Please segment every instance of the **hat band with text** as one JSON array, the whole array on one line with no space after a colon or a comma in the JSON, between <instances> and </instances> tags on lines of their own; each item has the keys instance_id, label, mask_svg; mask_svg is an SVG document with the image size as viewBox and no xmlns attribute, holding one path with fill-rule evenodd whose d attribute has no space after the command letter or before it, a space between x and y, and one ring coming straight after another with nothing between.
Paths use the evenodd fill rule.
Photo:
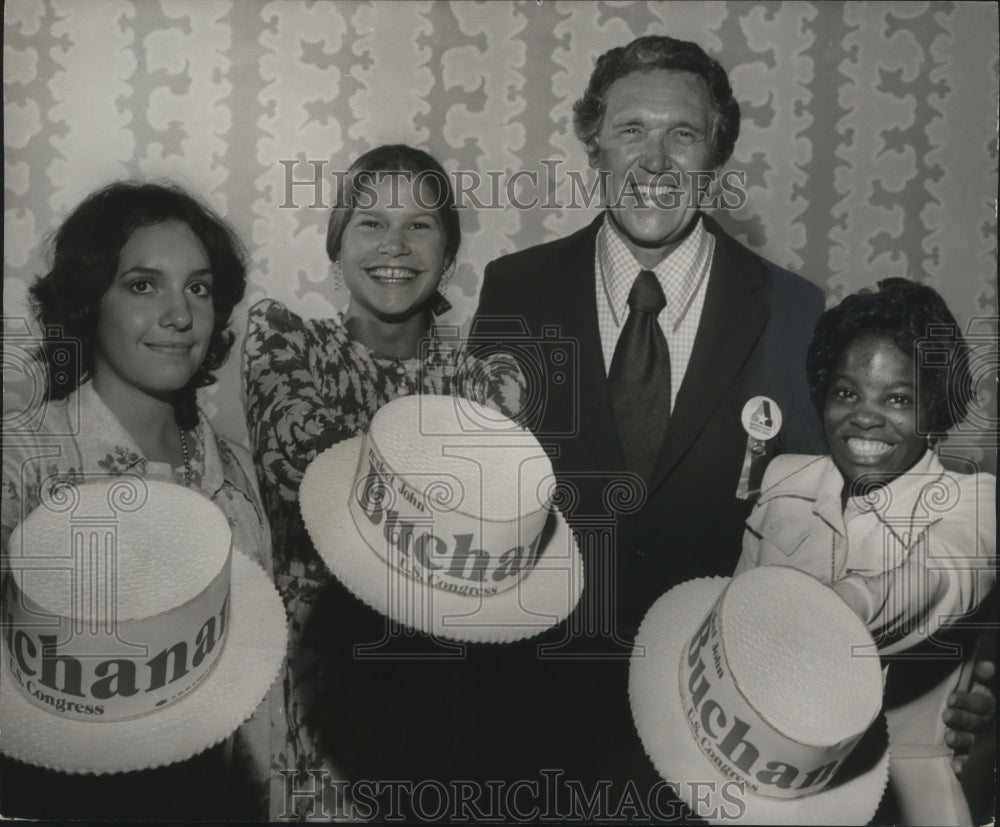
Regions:
<instances>
[{"instance_id":1,"label":"hat band with text","mask_svg":"<svg viewBox=\"0 0 1000 827\"><path fill-rule=\"evenodd\" d=\"M450 475L428 475L427 484L419 491L391 467L370 433L365 436L349 504L349 511L361 538L386 564L414 579L442 590L474 597L495 595L513 588L534 568L540 554L542 535L551 510L548 506L505 520L488 519L468 512L470 506L462 501L465 492L460 480Z\"/></svg>"},{"instance_id":2,"label":"hat band with text","mask_svg":"<svg viewBox=\"0 0 1000 827\"><path fill-rule=\"evenodd\" d=\"M112 617L100 622L68 616L46 610L28 597L10 573L4 583L3 631L8 671L14 683L31 703L50 713L67 718L96 722L124 720L150 714L183 698L208 677L224 649L229 627L231 549L223 567L201 593L177 608L150 617L122 620Z\"/></svg>"},{"instance_id":3,"label":"hat band with text","mask_svg":"<svg viewBox=\"0 0 1000 827\"><path fill-rule=\"evenodd\" d=\"M802 744L784 735L760 716L740 691L726 657L720 611L726 594L725 590L688 645L682 651L679 672L682 707L693 737L704 754L723 776L745 783L751 792L770 797L792 799L818 792L827 786L839 767L862 737L863 733L852 736L832 745L822 746Z\"/></svg>"}]
</instances>

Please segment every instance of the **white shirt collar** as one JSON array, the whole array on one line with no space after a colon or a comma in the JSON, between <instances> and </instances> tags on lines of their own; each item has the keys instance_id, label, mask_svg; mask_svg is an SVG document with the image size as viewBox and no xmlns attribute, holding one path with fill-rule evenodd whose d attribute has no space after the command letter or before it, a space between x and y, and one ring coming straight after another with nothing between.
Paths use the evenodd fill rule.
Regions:
<instances>
[{"instance_id":1,"label":"white shirt collar","mask_svg":"<svg viewBox=\"0 0 1000 827\"><path fill-rule=\"evenodd\" d=\"M699 215L694 226L682 243L653 268L667 300L666 314L672 328L676 329L686 314L708 270L707 263L715 246ZM649 269L640 264L625 243L609 214L606 213L597 237L598 255L607 302L618 326L623 325L628 313L628 296L635 278L641 270Z\"/></svg>"},{"instance_id":2,"label":"white shirt collar","mask_svg":"<svg viewBox=\"0 0 1000 827\"><path fill-rule=\"evenodd\" d=\"M96 391L92 382L88 380L66 399L65 405L79 404L80 428L76 438L84 468L113 470L117 473L133 470L141 476L147 476L149 462L133 438ZM211 495L221 487L224 481L223 467L214 438L206 438L206 420L200 413L198 425L187 434L193 437L191 455L192 483Z\"/></svg>"},{"instance_id":3,"label":"white shirt collar","mask_svg":"<svg viewBox=\"0 0 1000 827\"><path fill-rule=\"evenodd\" d=\"M923 502L925 495L922 489L928 489L929 494L933 496L933 487L940 484L946 473L932 450L927 450L914 466L884 486L872 490L868 496L853 496L848 499L845 508L841 509L841 500L844 483L843 476L831 458L823 472L817 492L813 511L838 532L846 536L846 524L853 519L865 514L871 514L892 531L905 544L914 538L904 538L899 531L900 525L908 525L913 516L912 509L928 506ZM908 510L901 514L900 508Z\"/></svg>"}]
</instances>

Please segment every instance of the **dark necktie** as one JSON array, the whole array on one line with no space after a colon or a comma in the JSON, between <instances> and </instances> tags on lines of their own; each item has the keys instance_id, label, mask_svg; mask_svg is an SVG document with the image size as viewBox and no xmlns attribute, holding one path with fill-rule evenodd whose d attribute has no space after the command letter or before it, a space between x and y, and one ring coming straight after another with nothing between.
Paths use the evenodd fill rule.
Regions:
<instances>
[{"instance_id":1,"label":"dark necktie","mask_svg":"<svg viewBox=\"0 0 1000 827\"><path fill-rule=\"evenodd\" d=\"M609 372L611 398L627 469L640 474L647 482L664 439L671 403L671 375L668 345L656 317L666 305L666 299L655 273L643 269L636 278L628 298L630 312L618 340Z\"/></svg>"}]
</instances>

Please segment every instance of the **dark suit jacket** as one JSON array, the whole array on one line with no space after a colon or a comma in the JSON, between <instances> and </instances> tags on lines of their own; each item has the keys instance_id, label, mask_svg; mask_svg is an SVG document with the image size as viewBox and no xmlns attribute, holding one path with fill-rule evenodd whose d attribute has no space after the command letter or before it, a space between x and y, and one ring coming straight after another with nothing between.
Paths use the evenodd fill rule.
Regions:
<instances>
[{"instance_id":1,"label":"dark suit jacket","mask_svg":"<svg viewBox=\"0 0 1000 827\"><path fill-rule=\"evenodd\" d=\"M599 219L568 237L500 258L488 265L472 335L483 347L514 352L527 367L529 382L529 426L552 452L556 476L573 490L572 504L564 509L573 527L606 549L588 553L588 587L601 578L601 600L614 599L619 635L629 639L651 603L669 588L692 577L731 574L739 556L744 521L753 503L735 497L749 436L739 420L743 406L752 396L765 395L778 402L784 423L778 436L768 444L768 457L780 452L825 453L822 432L807 393L805 356L814 325L823 308L822 292L809 282L762 259L731 238L710 218L703 219L716 240L704 308L691 358L679 392L648 491L639 493L640 506L629 496L638 480L624 475L622 455L609 398L597 320L594 262ZM615 524L612 544L597 542L599 534L607 537L607 522Z\"/></svg>"},{"instance_id":2,"label":"dark suit jacket","mask_svg":"<svg viewBox=\"0 0 1000 827\"><path fill-rule=\"evenodd\" d=\"M767 452L823 453L822 431L808 397L804 366L808 342L824 303L820 289L754 255L705 218L716 242L704 307L694 347L648 490L625 471L609 397L597 320L594 261L599 219L573 235L495 260L488 265L470 341L474 350L509 352L521 362L528 381L527 424L550 452L562 491L558 504L574 528L585 558L585 587L579 605L568 621L545 635L522 644L497 647L483 656L475 671L498 688L503 726L494 728L489 747L509 778L531 778L546 769L556 769L590 789L611 780L613 798L634 784L644 796L660 782L637 737L628 706L627 677L631 640L650 605L671 587L696 576L731 575L740 554L743 526L753 502L735 497L749 437L739 417L751 396L766 395L779 404L785 424ZM675 800L674 817L690 817Z\"/></svg>"}]
</instances>

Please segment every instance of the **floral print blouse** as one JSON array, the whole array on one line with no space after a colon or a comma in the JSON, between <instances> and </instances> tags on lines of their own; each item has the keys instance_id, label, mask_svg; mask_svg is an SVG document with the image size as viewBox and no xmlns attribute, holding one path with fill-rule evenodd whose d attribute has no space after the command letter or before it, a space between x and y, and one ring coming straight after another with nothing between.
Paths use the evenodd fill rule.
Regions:
<instances>
[{"instance_id":1,"label":"floral print blouse","mask_svg":"<svg viewBox=\"0 0 1000 827\"><path fill-rule=\"evenodd\" d=\"M434 337L427 339L420 358L404 359L382 355L351 337L341 316L307 321L274 300L264 300L251 307L243 351L244 399L253 457L272 528L275 580L285 599L290 621L289 666L284 681L288 734L285 767L299 771L326 770L325 780L344 776L327 749L320 749L310 725L309 709L332 706L321 697L316 665L321 655L302 634L312 611L332 578L310 543L298 511L298 489L308 464L327 447L366 432L375 413L388 401L411 394L457 394L513 415L519 408L525 384L515 362L501 358L484 362L465 355L460 348ZM297 785L309 787L314 776L302 774Z\"/></svg>"},{"instance_id":2,"label":"floral print blouse","mask_svg":"<svg viewBox=\"0 0 1000 827\"><path fill-rule=\"evenodd\" d=\"M48 402L32 413L26 412L17 427L4 431L2 521L4 537L40 503L46 489L58 483L82 481L86 479L128 474L185 484L184 467L172 468L168 464L147 460L129 433L99 396L89 381L62 400ZM270 533L245 448L218 436L205 416L201 414L197 425L189 434L192 486L211 499L226 515L233 531L234 545L271 573Z\"/></svg>"},{"instance_id":3,"label":"floral print blouse","mask_svg":"<svg viewBox=\"0 0 1000 827\"><path fill-rule=\"evenodd\" d=\"M306 468L319 452L339 442L366 432L373 415L387 402L398 397L415 394L458 394L509 413L518 409L524 385L514 361L496 357L487 363L465 355L457 346L430 337L420 358L405 359L384 356L351 337L341 317L305 320L274 300L264 300L251 308L243 352L244 398L254 460L263 483L283 500L296 503L299 485Z\"/></svg>"}]
</instances>

